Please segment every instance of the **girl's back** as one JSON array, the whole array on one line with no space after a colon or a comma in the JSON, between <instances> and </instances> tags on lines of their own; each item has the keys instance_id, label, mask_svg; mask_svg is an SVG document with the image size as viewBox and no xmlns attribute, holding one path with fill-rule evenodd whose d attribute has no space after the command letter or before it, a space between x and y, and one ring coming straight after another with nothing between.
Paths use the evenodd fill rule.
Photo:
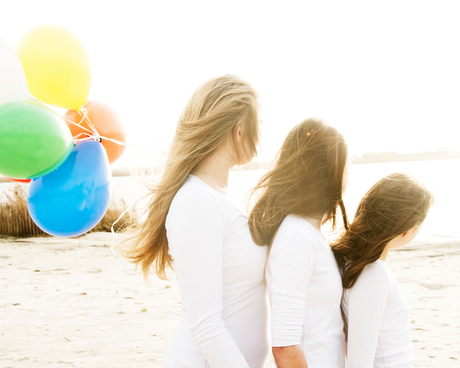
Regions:
<instances>
[{"instance_id":1,"label":"girl's back","mask_svg":"<svg viewBox=\"0 0 460 368\"><path fill-rule=\"evenodd\" d=\"M341 278L332 252L323 235L306 220L296 215L288 215L282 223L276 235L271 248L266 271L267 284L270 298L272 321L272 340L273 346L286 346L298 344L299 342L310 368L344 367L344 341L343 324L340 308L340 301L342 293Z\"/></svg>"},{"instance_id":2,"label":"girl's back","mask_svg":"<svg viewBox=\"0 0 460 368\"><path fill-rule=\"evenodd\" d=\"M364 268L355 285L349 289L345 289L342 299L342 308L344 315L344 319L348 329L348 354L347 359L348 367L390 367L394 368L413 367L412 342L410 333L409 312L404 300L397 281L383 260L377 260Z\"/></svg>"}]
</instances>

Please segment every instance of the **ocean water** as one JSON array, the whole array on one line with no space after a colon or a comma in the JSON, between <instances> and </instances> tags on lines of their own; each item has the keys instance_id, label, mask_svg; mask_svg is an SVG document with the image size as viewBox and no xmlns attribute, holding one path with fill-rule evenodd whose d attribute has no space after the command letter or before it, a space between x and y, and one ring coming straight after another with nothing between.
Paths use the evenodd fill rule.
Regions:
<instances>
[{"instance_id":1,"label":"ocean water","mask_svg":"<svg viewBox=\"0 0 460 368\"><path fill-rule=\"evenodd\" d=\"M460 230L458 210L460 206L459 184L460 159L420 161L352 165L349 183L344 199L345 204L350 212L350 215L354 213L360 199L371 186L378 180L384 176L394 172L404 172L412 175L425 185L436 196L436 202L430 211L423 225L418 237L418 240L429 237L436 237L440 240L460 237Z\"/></svg>"},{"instance_id":2,"label":"ocean water","mask_svg":"<svg viewBox=\"0 0 460 368\"><path fill-rule=\"evenodd\" d=\"M460 217L457 212L460 207L459 173L460 169L460 159L400 162L369 164L359 164L351 165L347 188L344 198L345 204L349 218L352 219L360 199L377 180L391 173L398 172L404 172L412 175L428 187L437 199L436 205L432 208L418 236L416 241L448 241L454 238L460 238ZM229 180L229 189L233 202L245 212L247 194L257 183L260 177L264 174L266 170L250 170L246 171L232 171ZM114 189L130 195L133 200L140 197L143 192L139 188L134 179L127 177L117 177L113 179Z\"/></svg>"}]
</instances>

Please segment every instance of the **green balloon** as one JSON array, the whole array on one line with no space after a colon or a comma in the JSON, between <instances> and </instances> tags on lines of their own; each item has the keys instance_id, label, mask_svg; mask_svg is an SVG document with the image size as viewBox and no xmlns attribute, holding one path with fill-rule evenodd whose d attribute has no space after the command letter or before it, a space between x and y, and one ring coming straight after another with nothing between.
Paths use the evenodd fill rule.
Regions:
<instances>
[{"instance_id":1,"label":"green balloon","mask_svg":"<svg viewBox=\"0 0 460 368\"><path fill-rule=\"evenodd\" d=\"M63 119L52 110L40 103L32 101L17 101L0 105L0 174L14 179L26 179L40 177L54 170L65 161L72 151L74 144L70 131Z\"/></svg>"}]
</instances>

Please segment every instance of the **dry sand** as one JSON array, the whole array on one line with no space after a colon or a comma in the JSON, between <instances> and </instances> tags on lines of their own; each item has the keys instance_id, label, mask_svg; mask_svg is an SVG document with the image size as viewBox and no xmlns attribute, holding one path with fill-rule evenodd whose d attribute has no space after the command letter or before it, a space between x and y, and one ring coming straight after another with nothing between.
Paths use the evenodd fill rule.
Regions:
<instances>
[{"instance_id":1,"label":"dry sand","mask_svg":"<svg viewBox=\"0 0 460 368\"><path fill-rule=\"evenodd\" d=\"M112 235L105 233L91 233L75 239L49 238L0 238L0 367L92 367L162 367L162 360L180 315L180 300L174 274L169 272L170 281L163 281L152 275L150 284L146 284L134 266L110 251ZM388 263L399 281L411 313L416 367L460 367L460 240L442 241L438 239L434 242L414 244L402 250L390 253Z\"/></svg>"}]
</instances>

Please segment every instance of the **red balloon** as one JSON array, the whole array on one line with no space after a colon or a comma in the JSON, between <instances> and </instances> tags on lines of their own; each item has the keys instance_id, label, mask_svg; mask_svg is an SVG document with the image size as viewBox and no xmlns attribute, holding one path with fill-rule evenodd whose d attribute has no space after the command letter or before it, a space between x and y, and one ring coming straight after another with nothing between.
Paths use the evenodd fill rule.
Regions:
<instances>
[{"instance_id":1,"label":"red balloon","mask_svg":"<svg viewBox=\"0 0 460 368\"><path fill-rule=\"evenodd\" d=\"M17 179L6 177L5 178L7 179L14 182L25 183L31 183L29 182L33 179Z\"/></svg>"},{"instance_id":2,"label":"red balloon","mask_svg":"<svg viewBox=\"0 0 460 368\"><path fill-rule=\"evenodd\" d=\"M71 132L74 139L84 138L91 134L91 129L88 123L88 118L90 122L101 136L119 141L125 144L126 140L126 134L123 126L114 110L102 103L98 102L88 102L85 106L87 113L87 119L82 112L74 110L68 110L64 117L63 117L67 124ZM110 164L114 163L123 153L125 149L125 145L121 145L111 141L106 140L102 138L102 144L106 150L109 161ZM80 127L73 124L71 122L79 124Z\"/></svg>"}]
</instances>

